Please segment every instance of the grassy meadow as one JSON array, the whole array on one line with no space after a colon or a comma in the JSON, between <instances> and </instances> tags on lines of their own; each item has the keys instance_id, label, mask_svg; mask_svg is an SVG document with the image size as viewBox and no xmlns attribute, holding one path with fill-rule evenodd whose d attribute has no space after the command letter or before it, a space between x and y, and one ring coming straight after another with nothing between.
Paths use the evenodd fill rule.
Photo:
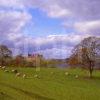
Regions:
<instances>
[{"instance_id":1,"label":"grassy meadow","mask_svg":"<svg viewBox=\"0 0 100 100\"><path fill-rule=\"evenodd\" d=\"M94 78L90 79L89 77L88 79L88 71L80 69L69 69L51 68L43 68L39 71L37 71L33 68L17 68L18 72L26 74L28 76L25 78L21 77L23 76L17 77L16 77L14 73L11 72L11 69L15 69L13 68L10 68L6 69L10 72L5 72L1 69L0 70L0 100L100 100L100 72L98 71L94 71L93 76L94 74ZM68 75L65 74L67 71ZM77 78L76 76L77 74ZM38 77L35 77L36 76Z\"/></svg>"}]
</instances>

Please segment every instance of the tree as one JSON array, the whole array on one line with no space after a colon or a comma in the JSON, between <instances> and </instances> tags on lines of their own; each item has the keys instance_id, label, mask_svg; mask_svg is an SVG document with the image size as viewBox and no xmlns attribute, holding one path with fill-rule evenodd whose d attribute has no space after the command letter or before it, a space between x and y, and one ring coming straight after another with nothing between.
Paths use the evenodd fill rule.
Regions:
<instances>
[{"instance_id":1,"label":"tree","mask_svg":"<svg viewBox=\"0 0 100 100\"><path fill-rule=\"evenodd\" d=\"M70 58L71 58L70 61L72 58L77 59L77 63L80 64L86 68L88 68L89 72L89 76L92 77L92 73L96 64L96 59L98 55L100 58L100 38L92 37L87 37L89 38L85 38L82 42L81 40L81 43L80 43L76 46L75 47L73 50L72 55Z\"/></svg>"},{"instance_id":2,"label":"tree","mask_svg":"<svg viewBox=\"0 0 100 100\"><path fill-rule=\"evenodd\" d=\"M5 64L8 60L8 59L12 57L12 52L9 48L8 50L8 47L4 45L0 45L0 61L2 66L6 65Z\"/></svg>"},{"instance_id":3,"label":"tree","mask_svg":"<svg viewBox=\"0 0 100 100\"><path fill-rule=\"evenodd\" d=\"M71 55L72 56L68 59L67 63L70 65L72 66L70 67L74 67L78 65L79 63L77 57L78 59L78 55L76 54L75 54Z\"/></svg>"}]
</instances>

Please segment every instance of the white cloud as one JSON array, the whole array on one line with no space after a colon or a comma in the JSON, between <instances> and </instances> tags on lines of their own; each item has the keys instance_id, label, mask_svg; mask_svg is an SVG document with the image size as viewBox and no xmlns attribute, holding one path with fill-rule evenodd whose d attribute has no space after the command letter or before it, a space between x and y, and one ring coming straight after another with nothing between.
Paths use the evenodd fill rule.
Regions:
<instances>
[{"instance_id":1,"label":"white cloud","mask_svg":"<svg viewBox=\"0 0 100 100\"><path fill-rule=\"evenodd\" d=\"M49 15L51 17L57 17L55 18L61 17L61 18L66 16L70 16L69 15L73 17L76 17L77 20L77 18L80 19L90 20L100 19L100 15L99 11L100 5L100 0L76 0L75 2L72 0L8 0L10 1L6 0L0 0L0 6L3 7L1 6L6 7L11 7L15 8L13 7L17 8L16 7L21 9L24 8L24 9L26 8L27 9L31 7L31 8L33 7L38 8L43 11L47 13L47 15Z\"/></svg>"},{"instance_id":2,"label":"white cloud","mask_svg":"<svg viewBox=\"0 0 100 100\"><path fill-rule=\"evenodd\" d=\"M100 36L100 32L99 34L100 28L100 0L75 0L77 1L69 0L0 0L0 42L3 42L9 45L10 46L15 47L18 52L21 51L18 49L29 49L30 51L34 51L41 52L45 55L49 55L51 57L50 53L54 52L55 53L51 56L57 57L63 55L69 55L71 51L72 47L78 43L84 38L91 35L96 35ZM71 34L65 35L52 35L45 37L36 38L36 39L28 37L25 37L22 32L22 28L30 21L32 16L30 14L28 11L29 8L37 8L43 12L45 12L46 13L48 17L55 18L62 18L62 21L66 22L65 26L63 27L71 27L71 28L76 30L78 33ZM68 20L66 19L70 19L74 20L73 23L68 23ZM79 34L82 33L84 34ZM61 54L59 53L62 52Z\"/></svg>"},{"instance_id":3,"label":"white cloud","mask_svg":"<svg viewBox=\"0 0 100 100\"><path fill-rule=\"evenodd\" d=\"M31 17L28 13L24 12L14 11L7 11L9 12L4 11L0 11L0 34L4 34L15 33L20 31L23 26L24 28L24 26L31 18Z\"/></svg>"},{"instance_id":4,"label":"white cloud","mask_svg":"<svg viewBox=\"0 0 100 100\"><path fill-rule=\"evenodd\" d=\"M87 37L87 35L86 35L82 37L82 35L70 34L68 35L52 35L45 37L36 38L32 39L34 38L30 38L28 39L27 37L27 43L28 41L27 45L28 43L28 48L31 53L36 52L41 53L47 58L53 58L51 57L55 58L59 57L64 58L68 57L71 53L72 48L80 42L83 38Z\"/></svg>"},{"instance_id":5,"label":"white cloud","mask_svg":"<svg viewBox=\"0 0 100 100\"><path fill-rule=\"evenodd\" d=\"M15 11L17 10L12 11L0 10L0 44L5 44L11 48L13 48L14 52L15 50L19 51L18 49L22 48L22 46L23 48L25 44L24 43L24 34L22 32L22 28L24 28L24 27L31 19L31 15L29 13L22 11ZM15 48L17 49L14 49Z\"/></svg>"},{"instance_id":6,"label":"white cloud","mask_svg":"<svg viewBox=\"0 0 100 100\"><path fill-rule=\"evenodd\" d=\"M82 36L80 35L72 34L66 35L68 34L64 35L50 35L46 37L42 37L34 39L29 40L29 43L32 43L37 45L41 47L42 46L46 47L45 46L47 47L45 48L49 47L53 48L51 47L55 47L59 45L61 45L59 47L60 49L62 45L67 45L72 46L80 42L82 38L83 40L83 38L87 36L80 37ZM35 42L32 42L33 41Z\"/></svg>"},{"instance_id":7,"label":"white cloud","mask_svg":"<svg viewBox=\"0 0 100 100\"><path fill-rule=\"evenodd\" d=\"M77 31L84 34L88 34L86 33L93 35L100 35L100 20L97 20L93 21L79 22L75 23L75 25L74 26Z\"/></svg>"},{"instance_id":8,"label":"white cloud","mask_svg":"<svg viewBox=\"0 0 100 100\"><path fill-rule=\"evenodd\" d=\"M72 48L70 47L64 47L60 49L58 48L51 48L53 49L40 50L35 53L39 53L42 54L46 57L44 58L53 58L57 59L58 58L63 59L69 57L71 53ZM54 51L55 51L55 52L54 53Z\"/></svg>"},{"instance_id":9,"label":"white cloud","mask_svg":"<svg viewBox=\"0 0 100 100\"><path fill-rule=\"evenodd\" d=\"M19 9L23 9L24 8L24 4L23 4L22 0L0 0L0 7L7 7Z\"/></svg>"},{"instance_id":10,"label":"white cloud","mask_svg":"<svg viewBox=\"0 0 100 100\"><path fill-rule=\"evenodd\" d=\"M67 16L71 14L71 12L69 10L65 9L64 9L58 5L56 3L55 5L51 5L43 7L43 11L46 12L49 17L56 18L62 18Z\"/></svg>"},{"instance_id":11,"label":"white cloud","mask_svg":"<svg viewBox=\"0 0 100 100\"><path fill-rule=\"evenodd\" d=\"M75 2L72 0L29 0L31 1L27 3L27 0L24 0L24 5L29 7L33 7L33 8L35 7L41 10L42 11L44 11L47 15L48 16L52 18L62 18L63 20L64 25L62 25L66 28L70 28L74 29L76 27L77 30L76 31L78 30L78 33L80 29L80 33L89 34L94 35L92 34L99 35L99 28L100 16L100 12L99 14L100 10L99 11L100 7L100 0L76 0ZM68 21L71 20L71 22ZM86 25L83 25L84 24Z\"/></svg>"},{"instance_id":12,"label":"white cloud","mask_svg":"<svg viewBox=\"0 0 100 100\"><path fill-rule=\"evenodd\" d=\"M100 8L100 0L91 0L93 1L89 0L76 0L75 2L72 0L32 0L26 1L28 0L23 0L23 3L26 7L28 4L28 7L34 7L32 8L36 7L44 11L46 11L47 15L51 15L51 17L58 17L58 16L61 17L67 15L65 16L69 16L70 15L80 19L86 19L84 20L93 19L100 19L99 6ZM55 13L55 16L54 15Z\"/></svg>"}]
</instances>

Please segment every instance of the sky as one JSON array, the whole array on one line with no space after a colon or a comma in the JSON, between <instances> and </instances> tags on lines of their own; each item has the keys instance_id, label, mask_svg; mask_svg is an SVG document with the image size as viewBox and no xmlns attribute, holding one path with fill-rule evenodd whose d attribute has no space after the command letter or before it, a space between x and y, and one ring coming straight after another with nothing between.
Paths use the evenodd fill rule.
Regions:
<instances>
[{"instance_id":1,"label":"sky","mask_svg":"<svg viewBox=\"0 0 100 100\"><path fill-rule=\"evenodd\" d=\"M83 39L90 36L95 36L100 37L100 0L0 0L0 44L4 44L8 46L12 50L14 54L20 54L22 53L26 55L26 54L31 53L38 53L43 54L45 58L52 58L63 59L69 57L74 46L76 45Z\"/></svg>"}]
</instances>

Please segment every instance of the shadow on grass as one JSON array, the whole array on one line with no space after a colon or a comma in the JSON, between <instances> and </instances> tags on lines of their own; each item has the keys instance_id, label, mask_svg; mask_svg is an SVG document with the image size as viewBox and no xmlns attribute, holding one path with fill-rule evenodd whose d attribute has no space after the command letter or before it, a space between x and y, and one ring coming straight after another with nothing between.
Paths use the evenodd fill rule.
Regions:
<instances>
[{"instance_id":1,"label":"shadow on grass","mask_svg":"<svg viewBox=\"0 0 100 100\"><path fill-rule=\"evenodd\" d=\"M32 100L36 99L34 100L54 100L54 99L43 96L39 95L35 93L30 92L19 88L17 88L8 84L2 83L0 83L0 85L2 85L13 89L19 92L23 93L28 96L32 98L34 99ZM6 96L7 96L7 95L6 94ZM8 95L8 97L9 97L9 96ZM1 99L0 98L0 100L1 100ZM11 100L12 100L12 99L11 98Z\"/></svg>"},{"instance_id":2,"label":"shadow on grass","mask_svg":"<svg viewBox=\"0 0 100 100\"><path fill-rule=\"evenodd\" d=\"M7 94L3 92L0 92L0 100L16 100Z\"/></svg>"}]
</instances>

